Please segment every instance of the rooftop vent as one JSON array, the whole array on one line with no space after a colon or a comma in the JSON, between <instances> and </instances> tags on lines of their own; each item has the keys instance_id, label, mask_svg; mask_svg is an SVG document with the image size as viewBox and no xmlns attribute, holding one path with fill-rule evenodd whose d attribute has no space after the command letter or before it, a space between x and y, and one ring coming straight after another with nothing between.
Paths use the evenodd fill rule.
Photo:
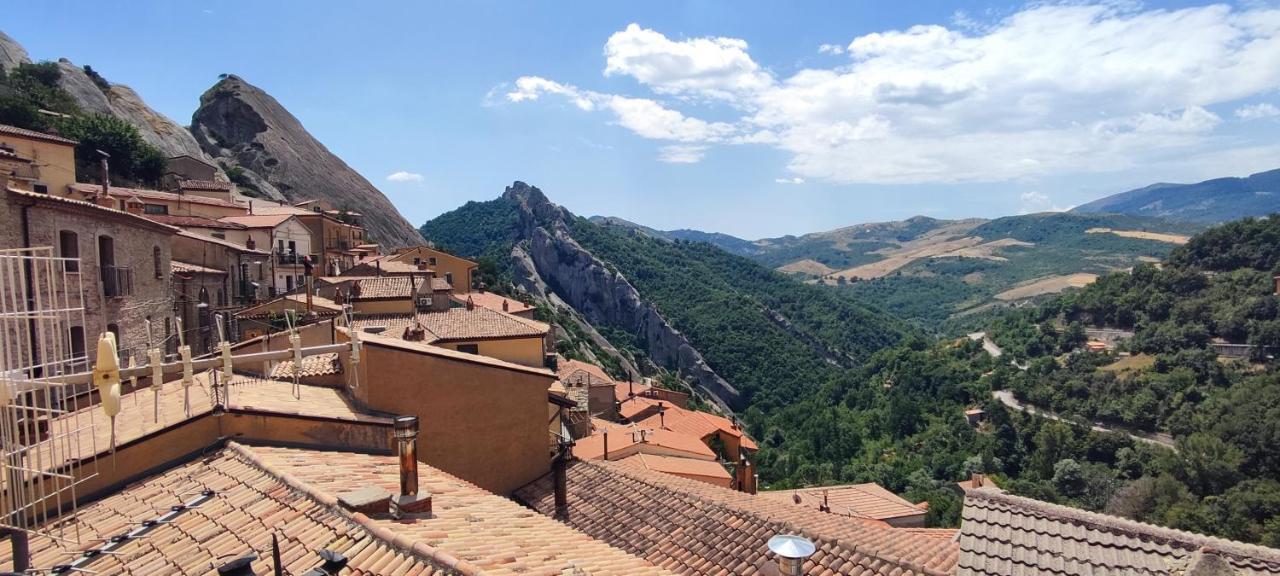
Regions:
<instances>
[{"instance_id":1,"label":"rooftop vent","mask_svg":"<svg viewBox=\"0 0 1280 576\"><path fill-rule=\"evenodd\" d=\"M258 559L257 554L251 553L232 560L223 564L217 568L218 575L235 576L254 576L255 574L252 567L252 563Z\"/></svg>"},{"instance_id":2,"label":"rooftop vent","mask_svg":"<svg viewBox=\"0 0 1280 576\"><path fill-rule=\"evenodd\" d=\"M375 334L379 334L386 331L389 328L385 325L371 325L363 328L362 330L367 333Z\"/></svg>"},{"instance_id":3,"label":"rooftop vent","mask_svg":"<svg viewBox=\"0 0 1280 576\"><path fill-rule=\"evenodd\" d=\"M393 432L397 445L400 473L400 494L392 500L391 512L397 519L407 514L431 514L431 494L419 494L416 452L416 443L419 432L418 418L414 416L399 416L394 419Z\"/></svg>"},{"instance_id":4,"label":"rooftop vent","mask_svg":"<svg viewBox=\"0 0 1280 576\"><path fill-rule=\"evenodd\" d=\"M323 564L308 571L302 576L336 576L347 566L349 559L341 553L326 549L318 551L318 553L323 561Z\"/></svg>"},{"instance_id":5,"label":"rooftop vent","mask_svg":"<svg viewBox=\"0 0 1280 576\"><path fill-rule=\"evenodd\" d=\"M771 552L778 557L778 563L781 573L786 576L800 576L803 572L803 565L806 559L813 555L816 550L814 543L804 537L796 535L777 535L769 539L767 545Z\"/></svg>"}]
</instances>

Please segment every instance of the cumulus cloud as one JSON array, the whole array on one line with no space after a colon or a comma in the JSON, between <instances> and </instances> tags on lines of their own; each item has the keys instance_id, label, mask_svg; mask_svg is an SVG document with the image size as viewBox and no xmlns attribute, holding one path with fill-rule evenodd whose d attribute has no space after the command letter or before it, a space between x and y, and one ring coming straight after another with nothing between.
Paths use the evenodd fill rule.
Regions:
<instances>
[{"instance_id":1,"label":"cumulus cloud","mask_svg":"<svg viewBox=\"0 0 1280 576\"><path fill-rule=\"evenodd\" d=\"M844 46L837 44L821 44L818 49L818 53L825 54L838 55L844 53Z\"/></svg>"},{"instance_id":2,"label":"cumulus cloud","mask_svg":"<svg viewBox=\"0 0 1280 576\"><path fill-rule=\"evenodd\" d=\"M705 156L706 147L694 145L669 145L660 148L659 153L658 160L665 163L691 164L700 162Z\"/></svg>"},{"instance_id":3,"label":"cumulus cloud","mask_svg":"<svg viewBox=\"0 0 1280 576\"><path fill-rule=\"evenodd\" d=\"M805 182L804 178L798 177L794 177L790 178L776 178L774 183L781 184L802 184Z\"/></svg>"},{"instance_id":4,"label":"cumulus cloud","mask_svg":"<svg viewBox=\"0 0 1280 576\"><path fill-rule=\"evenodd\" d=\"M396 182L422 182L425 177L421 174L401 170L390 174L386 178L387 181Z\"/></svg>"},{"instance_id":5,"label":"cumulus cloud","mask_svg":"<svg viewBox=\"0 0 1280 576\"><path fill-rule=\"evenodd\" d=\"M539 77L521 77L506 97L516 103L554 94L587 111L607 110L615 123L643 137L689 146L766 145L790 154L787 170L799 177L842 183L1001 181L1051 174L1122 170L1142 165L1171 164L1235 146L1258 146L1258 142L1228 140L1217 136L1223 120L1210 109L1235 106L1239 119L1261 118L1280 112L1266 103L1241 107L1242 102L1280 89L1280 10L1252 3L1241 7L1214 5L1172 10L1115 3L1035 4L1002 18L986 21L958 12L949 26L925 25L855 36L841 49L847 60L778 77L752 58L746 40L718 37L675 39L633 23L610 37L605 46L605 75L632 77L652 94L628 96L593 92Z\"/></svg>"},{"instance_id":6,"label":"cumulus cloud","mask_svg":"<svg viewBox=\"0 0 1280 576\"><path fill-rule=\"evenodd\" d=\"M634 23L610 36L605 46L606 66L604 72L606 76L619 75L630 76L660 94L680 94L719 98L732 98L743 93L762 89L774 82L747 53L747 41L732 38L710 37L674 41L657 31L642 28Z\"/></svg>"},{"instance_id":7,"label":"cumulus cloud","mask_svg":"<svg viewBox=\"0 0 1280 576\"><path fill-rule=\"evenodd\" d=\"M1252 120L1270 118L1280 116L1280 109L1269 103L1260 103L1255 105L1244 106L1236 109L1234 113L1238 118L1246 120Z\"/></svg>"},{"instance_id":8,"label":"cumulus cloud","mask_svg":"<svg viewBox=\"0 0 1280 576\"><path fill-rule=\"evenodd\" d=\"M1070 210L1072 207L1061 207L1054 204L1050 197L1038 191L1028 191L1020 194L1019 214L1026 214L1042 212L1060 212Z\"/></svg>"}]
</instances>

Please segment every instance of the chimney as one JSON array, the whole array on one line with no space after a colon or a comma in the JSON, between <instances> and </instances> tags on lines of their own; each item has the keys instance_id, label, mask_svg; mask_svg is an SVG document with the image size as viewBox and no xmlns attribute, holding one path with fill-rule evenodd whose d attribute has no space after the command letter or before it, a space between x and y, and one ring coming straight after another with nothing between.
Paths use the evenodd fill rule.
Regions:
<instances>
[{"instance_id":1,"label":"chimney","mask_svg":"<svg viewBox=\"0 0 1280 576\"><path fill-rule=\"evenodd\" d=\"M392 500L392 515L399 518L407 514L431 514L431 494L419 495L416 450L416 441L419 433L418 418L414 416L397 416L394 421L393 430L397 448L400 477L400 494Z\"/></svg>"},{"instance_id":2,"label":"chimney","mask_svg":"<svg viewBox=\"0 0 1280 576\"><path fill-rule=\"evenodd\" d=\"M502 305L502 311L504 312L508 312L509 308L508 301L504 299Z\"/></svg>"},{"instance_id":3,"label":"chimney","mask_svg":"<svg viewBox=\"0 0 1280 576\"><path fill-rule=\"evenodd\" d=\"M973 488L982 488L985 484L985 475L980 473L974 473L971 477L971 484Z\"/></svg>"},{"instance_id":4,"label":"chimney","mask_svg":"<svg viewBox=\"0 0 1280 576\"><path fill-rule=\"evenodd\" d=\"M603 458L606 462L609 460L608 435L608 429L606 428L603 432Z\"/></svg>"},{"instance_id":5,"label":"chimney","mask_svg":"<svg viewBox=\"0 0 1280 576\"><path fill-rule=\"evenodd\" d=\"M572 448L574 444L572 441L563 441L559 443L557 452L552 464L552 468L554 488L555 516L560 519L566 518L568 512L567 489L567 466L572 457Z\"/></svg>"},{"instance_id":6,"label":"chimney","mask_svg":"<svg viewBox=\"0 0 1280 576\"><path fill-rule=\"evenodd\" d=\"M468 296L466 303L466 310L471 311L475 310L475 306L474 302L470 296Z\"/></svg>"},{"instance_id":7,"label":"chimney","mask_svg":"<svg viewBox=\"0 0 1280 576\"><path fill-rule=\"evenodd\" d=\"M750 490L750 494L754 495L757 494L758 489L758 485L759 475L757 474L753 474L751 484Z\"/></svg>"},{"instance_id":8,"label":"chimney","mask_svg":"<svg viewBox=\"0 0 1280 576\"><path fill-rule=\"evenodd\" d=\"M665 428L665 411L666 409L663 402L659 400L658 405L658 412L660 419L660 428Z\"/></svg>"},{"instance_id":9,"label":"chimney","mask_svg":"<svg viewBox=\"0 0 1280 576\"><path fill-rule=\"evenodd\" d=\"M100 180L101 184L100 195L106 197L109 193L109 166L108 161L111 155L101 150L96 150L100 157L99 159L100 163Z\"/></svg>"},{"instance_id":10,"label":"chimney","mask_svg":"<svg viewBox=\"0 0 1280 576\"><path fill-rule=\"evenodd\" d=\"M818 509L822 512L830 512L831 510L829 506L828 497L828 490L823 489L822 494L822 503Z\"/></svg>"},{"instance_id":11,"label":"chimney","mask_svg":"<svg viewBox=\"0 0 1280 576\"><path fill-rule=\"evenodd\" d=\"M380 261L375 261L375 263L377 270L377 276L382 276L381 262Z\"/></svg>"}]
</instances>

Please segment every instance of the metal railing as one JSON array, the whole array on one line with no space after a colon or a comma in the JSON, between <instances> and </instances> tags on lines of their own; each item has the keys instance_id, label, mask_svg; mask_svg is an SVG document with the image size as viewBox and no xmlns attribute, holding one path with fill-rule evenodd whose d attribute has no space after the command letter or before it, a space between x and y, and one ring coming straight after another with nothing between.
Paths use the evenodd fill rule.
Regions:
<instances>
[{"instance_id":1,"label":"metal railing","mask_svg":"<svg viewBox=\"0 0 1280 576\"><path fill-rule=\"evenodd\" d=\"M303 259L301 255L295 252L281 252L277 251L275 254L276 258L278 264L301 264Z\"/></svg>"},{"instance_id":2,"label":"metal railing","mask_svg":"<svg viewBox=\"0 0 1280 576\"><path fill-rule=\"evenodd\" d=\"M355 245L351 240L338 238L331 238L326 241L325 245L326 249L335 250L349 250Z\"/></svg>"},{"instance_id":3,"label":"metal railing","mask_svg":"<svg viewBox=\"0 0 1280 576\"><path fill-rule=\"evenodd\" d=\"M132 267L103 265L101 269L104 296L108 298L119 298L133 295L134 277Z\"/></svg>"}]
</instances>

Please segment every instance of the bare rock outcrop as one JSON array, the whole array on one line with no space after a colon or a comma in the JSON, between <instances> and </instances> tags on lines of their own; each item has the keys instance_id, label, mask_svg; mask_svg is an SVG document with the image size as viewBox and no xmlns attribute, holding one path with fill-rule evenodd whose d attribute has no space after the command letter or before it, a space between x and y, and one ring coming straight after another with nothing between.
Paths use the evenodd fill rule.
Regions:
<instances>
[{"instance_id":1,"label":"bare rock outcrop","mask_svg":"<svg viewBox=\"0 0 1280 576\"><path fill-rule=\"evenodd\" d=\"M16 41L2 31L0 31L0 69L9 70L16 67L18 64L30 62L29 56L25 49Z\"/></svg>"},{"instance_id":2,"label":"bare rock outcrop","mask_svg":"<svg viewBox=\"0 0 1280 576\"><path fill-rule=\"evenodd\" d=\"M407 222L385 195L307 132L298 119L266 92L235 76L226 76L201 96L199 107L193 115L191 132L202 149L211 156L242 171L243 181L249 182L260 194L282 200L296 201L321 198L342 209L363 213L362 223L376 240L389 247L423 244L423 240L415 228Z\"/></svg>"},{"instance_id":3,"label":"bare rock outcrop","mask_svg":"<svg viewBox=\"0 0 1280 576\"><path fill-rule=\"evenodd\" d=\"M623 275L610 269L574 239L565 224L566 219L574 217L568 211L550 202L541 191L522 182L516 182L504 192L504 197L519 207L521 234L524 241L521 257L526 257L534 270L517 270L522 284L545 283L543 288L569 304L590 323L611 326L640 335L650 358L657 364L678 372L707 393L726 409L740 405L740 393L709 366L698 350L655 309Z\"/></svg>"}]
</instances>

